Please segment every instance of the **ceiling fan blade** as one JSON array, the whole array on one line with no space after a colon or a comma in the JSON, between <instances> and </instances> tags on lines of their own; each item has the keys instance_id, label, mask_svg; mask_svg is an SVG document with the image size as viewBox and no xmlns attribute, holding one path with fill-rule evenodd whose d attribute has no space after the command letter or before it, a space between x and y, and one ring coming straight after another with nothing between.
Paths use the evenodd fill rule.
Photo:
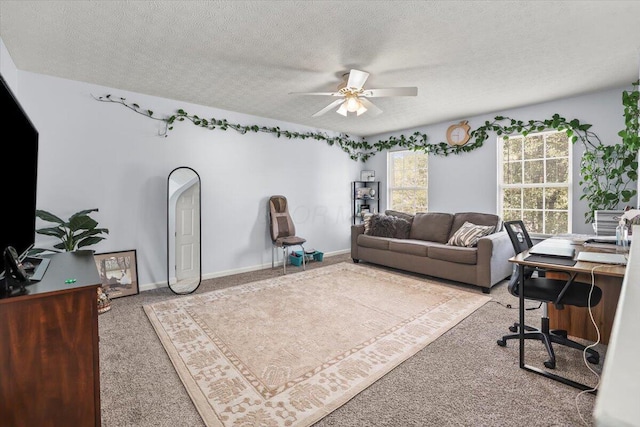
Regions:
<instances>
[{"instance_id":1,"label":"ceiling fan blade","mask_svg":"<svg viewBox=\"0 0 640 427\"><path fill-rule=\"evenodd\" d=\"M325 107L321 110L312 115L312 117L317 117L324 114L334 108L338 105L344 102L343 99L339 99L334 101Z\"/></svg>"},{"instance_id":2,"label":"ceiling fan blade","mask_svg":"<svg viewBox=\"0 0 640 427\"><path fill-rule=\"evenodd\" d=\"M344 96L344 95L338 92L291 92L288 94L293 95L312 95L331 96Z\"/></svg>"},{"instance_id":3,"label":"ceiling fan blade","mask_svg":"<svg viewBox=\"0 0 640 427\"><path fill-rule=\"evenodd\" d=\"M416 87L398 87L394 88L370 89L365 90L360 96L369 97L381 97L404 96L417 96L418 88Z\"/></svg>"},{"instance_id":4,"label":"ceiling fan blade","mask_svg":"<svg viewBox=\"0 0 640 427\"><path fill-rule=\"evenodd\" d=\"M382 110L376 106L366 98L359 98L360 102L364 105L369 113L374 116L379 114L382 113Z\"/></svg>"},{"instance_id":5,"label":"ceiling fan blade","mask_svg":"<svg viewBox=\"0 0 640 427\"><path fill-rule=\"evenodd\" d=\"M347 87L357 89L361 89L366 81L369 75L369 73L353 69L352 69L349 74L347 83Z\"/></svg>"}]
</instances>

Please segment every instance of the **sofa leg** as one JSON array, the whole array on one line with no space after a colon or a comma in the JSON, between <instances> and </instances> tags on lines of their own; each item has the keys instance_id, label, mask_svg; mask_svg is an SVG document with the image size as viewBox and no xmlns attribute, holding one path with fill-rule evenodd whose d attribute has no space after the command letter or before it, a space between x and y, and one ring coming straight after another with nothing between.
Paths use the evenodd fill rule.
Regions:
<instances>
[{"instance_id":1,"label":"sofa leg","mask_svg":"<svg viewBox=\"0 0 640 427\"><path fill-rule=\"evenodd\" d=\"M353 258L353 260L352 258L353 262L357 264L357 262L358 264L360 260L358 259Z\"/></svg>"},{"instance_id":2,"label":"sofa leg","mask_svg":"<svg viewBox=\"0 0 640 427\"><path fill-rule=\"evenodd\" d=\"M485 294L489 294L490 292L490 288L486 288L484 287L483 286L482 291Z\"/></svg>"}]
</instances>

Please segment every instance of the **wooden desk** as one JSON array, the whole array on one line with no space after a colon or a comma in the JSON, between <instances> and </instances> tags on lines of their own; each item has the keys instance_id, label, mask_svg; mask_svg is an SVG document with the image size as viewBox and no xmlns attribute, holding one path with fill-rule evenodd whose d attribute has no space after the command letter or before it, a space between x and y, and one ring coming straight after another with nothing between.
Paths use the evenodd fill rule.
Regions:
<instances>
[{"instance_id":1,"label":"wooden desk","mask_svg":"<svg viewBox=\"0 0 640 427\"><path fill-rule=\"evenodd\" d=\"M600 343L608 344L611 334L612 326L625 273L626 267L618 265L605 265L579 261L573 266L565 266L526 261L528 250L514 257L510 261L523 265L548 269L547 277L565 279L566 275L561 272L576 273L576 281L591 284L591 278L592 268L595 283L602 291L602 298L599 304L593 307L591 311L600 331ZM597 333L591 322L588 308L569 306L565 306L563 310L557 310L553 304L547 304L551 329L560 329L567 330L568 335L593 341L597 340ZM602 249L585 248L581 245L576 245L576 254L583 250L602 252L607 251Z\"/></svg>"},{"instance_id":2,"label":"wooden desk","mask_svg":"<svg viewBox=\"0 0 640 427\"><path fill-rule=\"evenodd\" d=\"M97 291L100 281L92 251L80 251L53 255L42 281L27 286L28 294L0 300L0 415L0 424L4 427L61 426L101 426L99 373ZM75 283L64 283L68 279L75 279Z\"/></svg>"},{"instance_id":3,"label":"wooden desk","mask_svg":"<svg viewBox=\"0 0 640 427\"><path fill-rule=\"evenodd\" d=\"M606 334L607 342L610 336L621 286L627 267L616 265L605 265L579 261L573 266L566 266L536 261L527 261L528 250L511 258L510 261L521 265L547 269L547 277L554 276L549 270L556 271L562 278L567 276L560 272L578 273L577 280L591 284L591 275L593 274L595 285L602 289L603 295L601 302L591 309L602 335ZM564 325L568 327L567 331L570 336L579 337L583 335L589 335L588 330L596 334L590 319L587 309L565 306L565 310L554 310L555 319L551 322L551 310L554 304L548 304L550 321L550 328L556 328L552 325ZM585 391L596 394L592 387L583 384L534 366L527 365L525 361L524 328L519 328L519 364L520 368L546 377ZM525 325L525 302L524 293L521 289L519 293L519 325ZM519 283L524 284L524 268L519 268ZM576 253L582 250L591 250L582 246L576 246ZM597 340L596 335L591 341Z\"/></svg>"}]
</instances>

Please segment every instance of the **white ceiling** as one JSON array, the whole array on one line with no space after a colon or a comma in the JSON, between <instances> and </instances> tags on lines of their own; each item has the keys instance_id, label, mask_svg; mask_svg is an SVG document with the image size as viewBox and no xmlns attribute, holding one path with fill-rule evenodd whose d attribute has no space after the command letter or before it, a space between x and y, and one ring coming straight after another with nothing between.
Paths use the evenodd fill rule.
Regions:
<instances>
[{"instance_id":1,"label":"white ceiling","mask_svg":"<svg viewBox=\"0 0 640 427\"><path fill-rule=\"evenodd\" d=\"M0 1L0 6L0 35L18 69L306 125L312 127L365 136L473 116L584 93L625 86L638 79L640 40L640 1L138 1ZM418 86L418 96L371 99L384 112L378 116L344 117L331 111L316 119L311 116L335 99L330 97L292 95L288 92L335 91L343 73L353 68L371 73L365 88Z\"/></svg>"}]
</instances>

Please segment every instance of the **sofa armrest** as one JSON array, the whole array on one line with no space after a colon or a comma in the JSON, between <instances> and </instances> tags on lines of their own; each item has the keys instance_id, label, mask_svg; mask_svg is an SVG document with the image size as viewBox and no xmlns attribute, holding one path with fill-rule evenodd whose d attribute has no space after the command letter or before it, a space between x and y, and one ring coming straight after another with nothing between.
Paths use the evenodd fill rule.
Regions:
<instances>
[{"instance_id":1,"label":"sofa armrest","mask_svg":"<svg viewBox=\"0 0 640 427\"><path fill-rule=\"evenodd\" d=\"M513 266L509 259L515 255L514 248L506 231L501 231L478 239L477 270L478 277L477 280L477 285L489 288L497 283L510 276L513 270Z\"/></svg>"},{"instance_id":2,"label":"sofa armrest","mask_svg":"<svg viewBox=\"0 0 640 427\"><path fill-rule=\"evenodd\" d=\"M354 261L359 259L358 256L358 247L357 240L359 235L364 233L364 228L365 230L364 224L357 224L351 226L351 257Z\"/></svg>"}]
</instances>

